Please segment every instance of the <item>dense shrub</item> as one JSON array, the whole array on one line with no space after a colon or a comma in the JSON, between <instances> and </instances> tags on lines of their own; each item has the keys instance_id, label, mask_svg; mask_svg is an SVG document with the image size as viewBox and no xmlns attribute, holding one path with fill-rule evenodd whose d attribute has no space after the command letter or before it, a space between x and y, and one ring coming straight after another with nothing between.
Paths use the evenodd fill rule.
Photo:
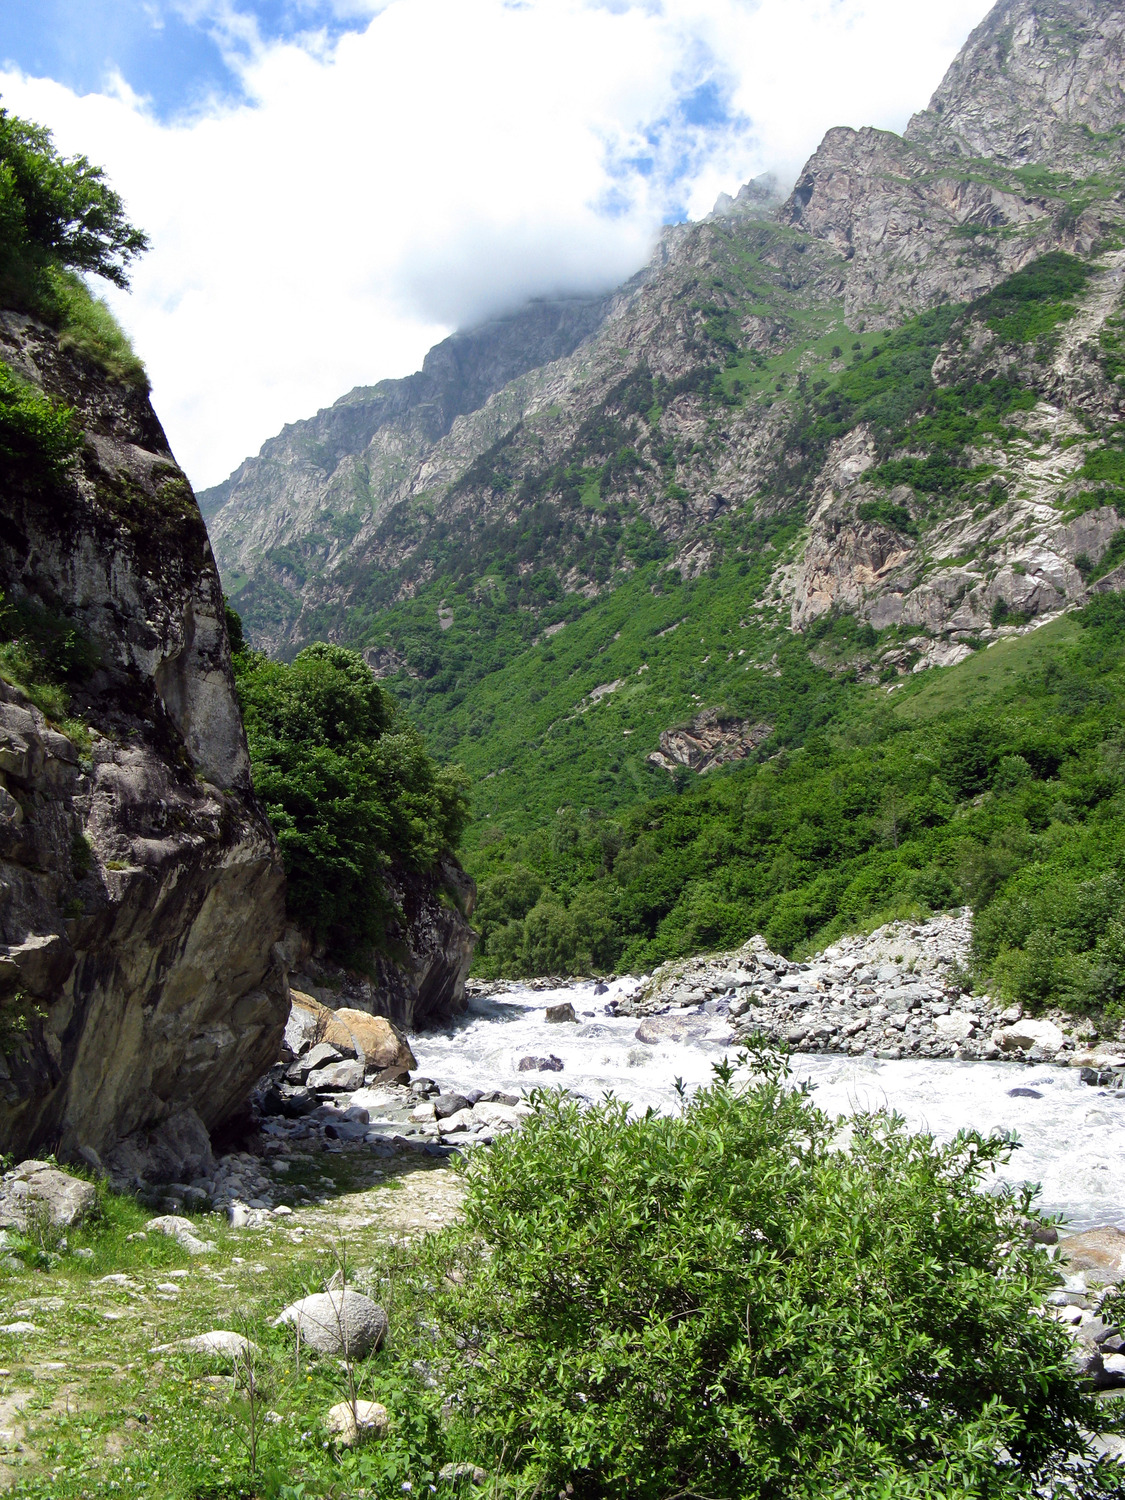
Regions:
<instances>
[{"instance_id":1,"label":"dense shrub","mask_svg":"<svg viewBox=\"0 0 1125 1500\"><path fill-rule=\"evenodd\" d=\"M393 864L407 871L427 872L458 843L467 817L465 779L458 767L439 769L425 752L421 739L398 713L392 699L379 687L359 653L320 643L306 649L288 666L245 651L235 657L236 679L249 742L255 785L277 834L288 877L290 914L345 958L382 941L391 910L383 878Z\"/></svg>"},{"instance_id":2,"label":"dense shrub","mask_svg":"<svg viewBox=\"0 0 1125 1500\"><path fill-rule=\"evenodd\" d=\"M1023 1230L1030 1198L997 1190L992 1168L1012 1150L1000 1139L964 1133L947 1146L906 1132L893 1117L857 1117L844 1131L785 1082L784 1067L762 1054L752 1086L739 1088L728 1065L674 1117L633 1117L612 1098L590 1109L560 1094L545 1095L520 1136L501 1139L469 1167L465 1230L448 1232L435 1253L424 1307L461 1441L474 1460L519 1483L518 1493L659 1500L672 1495L837 1500L1120 1494L1114 1469L1080 1475L1070 1467L1099 1418L1072 1375L1069 1337L1051 1320L1031 1315L1052 1280L1048 1261Z\"/></svg>"}]
</instances>

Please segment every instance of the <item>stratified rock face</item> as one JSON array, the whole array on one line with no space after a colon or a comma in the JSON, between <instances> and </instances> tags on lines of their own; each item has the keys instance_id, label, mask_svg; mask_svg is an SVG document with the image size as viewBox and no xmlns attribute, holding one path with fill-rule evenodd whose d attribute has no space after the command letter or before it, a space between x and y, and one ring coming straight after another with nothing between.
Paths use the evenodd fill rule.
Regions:
<instances>
[{"instance_id":1,"label":"stratified rock face","mask_svg":"<svg viewBox=\"0 0 1125 1500\"><path fill-rule=\"evenodd\" d=\"M698 715L686 726L661 731L660 750L649 754L649 761L668 771L674 771L677 766L689 768L702 774L721 765L745 758L771 734L773 725L763 722L754 722L720 715L715 709L709 709Z\"/></svg>"},{"instance_id":2,"label":"stratified rock face","mask_svg":"<svg viewBox=\"0 0 1125 1500\"><path fill-rule=\"evenodd\" d=\"M1125 117L1125 11L1102 0L1001 0L971 35L924 112L914 116L906 132L907 139L944 152L960 150L966 156L990 158L1015 166L1044 162L1054 170L1082 170L1097 153L1098 143L1090 138L1114 131Z\"/></svg>"},{"instance_id":3,"label":"stratified rock face","mask_svg":"<svg viewBox=\"0 0 1125 1500\"><path fill-rule=\"evenodd\" d=\"M111 1152L135 1132L131 1159L140 1162L155 1148L163 1173L174 1175L179 1140L206 1152L205 1132L232 1113L276 1054L288 1007L286 979L272 952L284 926L284 880L273 836L251 790L248 756L231 676L221 588L198 508L145 395L110 381L88 362L60 352L54 332L21 315L0 313L0 359L75 411L87 437L71 476L54 483L19 475L0 491L0 586L8 600L46 607L66 619L97 661L72 696L72 713L88 725L88 742L61 734L16 689L0 682L0 912L0 1147L22 1153L44 1146L66 1156Z\"/></svg>"}]
</instances>

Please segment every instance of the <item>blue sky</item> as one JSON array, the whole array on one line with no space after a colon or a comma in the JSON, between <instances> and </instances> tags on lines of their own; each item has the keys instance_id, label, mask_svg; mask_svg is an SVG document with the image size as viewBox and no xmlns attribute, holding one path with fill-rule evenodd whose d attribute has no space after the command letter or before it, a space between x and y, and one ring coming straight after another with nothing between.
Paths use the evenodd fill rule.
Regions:
<instances>
[{"instance_id":1,"label":"blue sky","mask_svg":"<svg viewBox=\"0 0 1125 1500\"><path fill-rule=\"evenodd\" d=\"M238 99L242 92L242 77L236 61L245 50L231 26L224 24L225 5L202 3L177 3L173 0L5 0L0 28L0 58L33 75L53 78L80 94L96 92L117 72L134 92L150 100L154 115L166 121L216 98ZM344 7L321 0L247 0L230 10L252 25L263 45L317 34L329 42L347 30L364 30L376 5Z\"/></svg>"},{"instance_id":2,"label":"blue sky","mask_svg":"<svg viewBox=\"0 0 1125 1500\"><path fill-rule=\"evenodd\" d=\"M149 367L158 412L193 483L214 484L280 428L360 385L411 372L440 337L534 296L609 288L641 267L665 222L707 214L717 196L770 169L790 182L831 125L901 127L923 105L989 0L540 0L0 0L0 96L7 108L50 127L61 150L101 163L153 245L134 272L132 294L105 293Z\"/></svg>"}]
</instances>

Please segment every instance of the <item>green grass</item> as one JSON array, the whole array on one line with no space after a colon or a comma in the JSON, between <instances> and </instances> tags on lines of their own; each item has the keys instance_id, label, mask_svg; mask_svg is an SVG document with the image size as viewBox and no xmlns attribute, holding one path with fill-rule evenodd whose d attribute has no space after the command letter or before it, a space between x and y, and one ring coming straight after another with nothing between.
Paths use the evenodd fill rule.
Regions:
<instances>
[{"instance_id":1,"label":"green grass","mask_svg":"<svg viewBox=\"0 0 1125 1500\"><path fill-rule=\"evenodd\" d=\"M435 1403L399 1351L412 1346L411 1316L395 1299L413 1257L401 1224L425 1214L429 1182L448 1181L449 1171L397 1160L376 1165L351 1151L293 1163L286 1187L308 1178L329 1201L257 1232L233 1232L215 1215L192 1216L199 1238L216 1242L215 1252L193 1258L162 1233L136 1238L154 1211L99 1187L100 1215L84 1228L45 1237L46 1249L12 1234L0 1260L0 1321L31 1320L39 1334L0 1336L0 1407L4 1428L22 1430L20 1440L0 1436L0 1483L26 1500L85 1500L112 1495L130 1500L306 1500L400 1492L403 1481L432 1478L439 1439ZM348 1396L348 1380L337 1359L303 1353L298 1367L292 1333L271 1325L286 1303L325 1287L343 1256L351 1285L370 1288L392 1315L392 1336L380 1351L356 1363L357 1397L383 1401L393 1413L393 1429L377 1450L350 1456L332 1444L324 1426L327 1410ZM217 1327L243 1333L262 1348L253 1372L259 1393L260 1443L255 1466L250 1461L250 1415L245 1376L235 1383L229 1360L157 1348Z\"/></svg>"},{"instance_id":2,"label":"green grass","mask_svg":"<svg viewBox=\"0 0 1125 1500\"><path fill-rule=\"evenodd\" d=\"M129 338L104 300L93 296L82 279L73 272L57 270L52 274L60 350L87 359L114 381L147 393L149 386L147 373Z\"/></svg>"}]
</instances>

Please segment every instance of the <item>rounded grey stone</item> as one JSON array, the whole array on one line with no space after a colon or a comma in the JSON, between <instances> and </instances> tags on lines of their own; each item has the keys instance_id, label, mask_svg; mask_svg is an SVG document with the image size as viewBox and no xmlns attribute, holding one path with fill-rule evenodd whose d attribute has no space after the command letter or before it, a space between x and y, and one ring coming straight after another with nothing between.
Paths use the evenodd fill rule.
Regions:
<instances>
[{"instance_id":1,"label":"rounded grey stone","mask_svg":"<svg viewBox=\"0 0 1125 1500\"><path fill-rule=\"evenodd\" d=\"M291 1325L299 1329L302 1342L320 1353L361 1357L378 1346L387 1332L388 1321L384 1310L369 1298L350 1289L345 1291L336 1290L305 1297L285 1308L274 1326Z\"/></svg>"}]
</instances>

